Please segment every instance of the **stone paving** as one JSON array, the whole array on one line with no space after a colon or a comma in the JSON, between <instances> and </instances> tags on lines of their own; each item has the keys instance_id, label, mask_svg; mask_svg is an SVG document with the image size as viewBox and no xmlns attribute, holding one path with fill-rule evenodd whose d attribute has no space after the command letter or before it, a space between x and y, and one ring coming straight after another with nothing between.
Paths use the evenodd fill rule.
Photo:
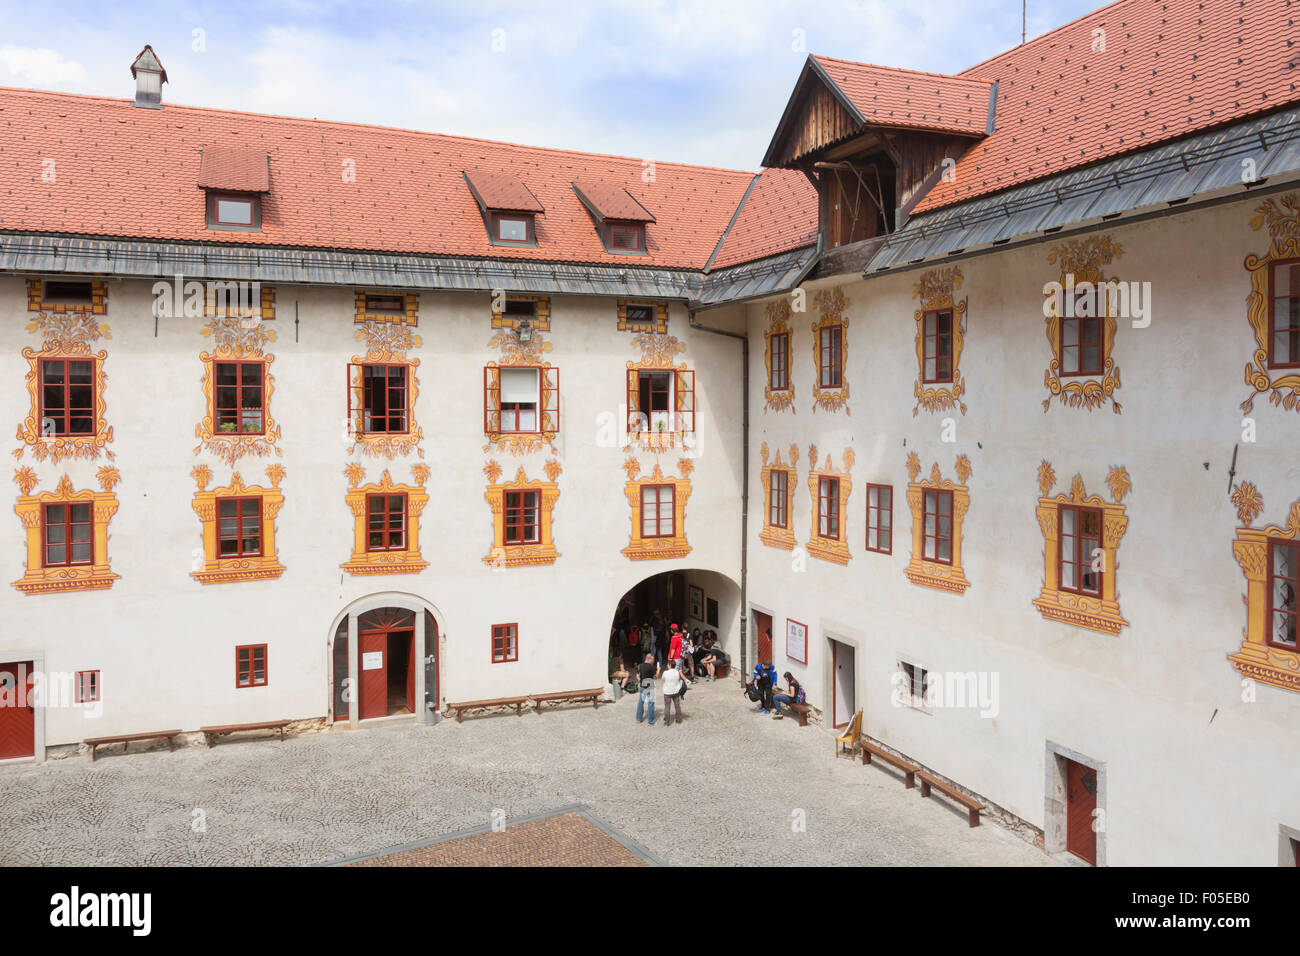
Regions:
<instances>
[{"instance_id":1,"label":"stone paving","mask_svg":"<svg viewBox=\"0 0 1300 956\"><path fill-rule=\"evenodd\" d=\"M1047 855L991 821L969 829L963 812L939 799L924 800L887 772L833 756L833 735L822 729L756 715L733 681L694 685L684 701L685 722L671 727L636 725L633 696L611 704L548 709L541 714L475 717L430 727L393 724L286 739L228 740L214 748L192 747L132 754L0 766L0 865L299 865L335 862L486 825L503 812L508 819L580 804L669 865L1051 865ZM791 822L803 818L802 833Z\"/></svg>"}]
</instances>

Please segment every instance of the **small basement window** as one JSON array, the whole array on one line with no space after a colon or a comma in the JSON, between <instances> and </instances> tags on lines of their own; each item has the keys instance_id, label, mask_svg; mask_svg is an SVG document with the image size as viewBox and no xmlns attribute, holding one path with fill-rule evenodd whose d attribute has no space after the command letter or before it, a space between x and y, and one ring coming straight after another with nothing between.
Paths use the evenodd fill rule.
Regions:
<instances>
[{"instance_id":1,"label":"small basement window","mask_svg":"<svg viewBox=\"0 0 1300 956\"><path fill-rule=\"evenodd\" d=\"M516 243L528 243L534 240L534 221L532 215L515 215L495 214L494 219L493 233L496 240L501 242Z\"/></svg>"},{"instance_id":2,"label":"small basement window","mask_svg":"<svg viewBox=\"0 0 1300 956\"><path fill-rule=\"evenodd\" d=\"M261 231L261 212L259 196L210 193L207 199L207 228L214 229L240 231Z\"/></svg>"},{"instance_id":3,"label":"small basement window","mask_svg":"<svg viewBox=\"0 0 1300 956\"><path fill-rule=\"evenodd\" d=\"M93 305L93 287L91 282L51 280L44 282L41 299L43 305L88 306Z\"/></svg>"},{"instance_id":4,"label":"small basement window","mask_svg":"<svg viewBox=\"0 0 1300 956\"><path fill-rule=\"evenodd\" d=\"M405 316L406 312L406 297L402 294L374 294L366 293L365 298L365 313L378 315Z\"/></svg>"}]
</instances>

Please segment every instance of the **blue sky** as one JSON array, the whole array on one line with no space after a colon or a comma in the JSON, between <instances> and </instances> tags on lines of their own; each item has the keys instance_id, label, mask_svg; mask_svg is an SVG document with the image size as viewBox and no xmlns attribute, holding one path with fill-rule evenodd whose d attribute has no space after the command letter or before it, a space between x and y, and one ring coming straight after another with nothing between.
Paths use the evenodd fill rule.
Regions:
<instances>
[{"instance_id":1,"label":"blue sky","mask_svg":"<svg viewBox=\"0 0 1300 956\"><path fill-rule=\"evenodd\" d=\"M404 127L517 142L755 170L808 52L936 72L957 72L1020 42L1021 0L789 0L607 0L603 3L488 0L406 3L262 2L0 2L0 84L122 97L134 94L128 66L144 43L151 43L169 73L163 101ZM1029 0L1028 34L1034 37L1100 6L1100 0Z\"/></svg>"}]
</instances>

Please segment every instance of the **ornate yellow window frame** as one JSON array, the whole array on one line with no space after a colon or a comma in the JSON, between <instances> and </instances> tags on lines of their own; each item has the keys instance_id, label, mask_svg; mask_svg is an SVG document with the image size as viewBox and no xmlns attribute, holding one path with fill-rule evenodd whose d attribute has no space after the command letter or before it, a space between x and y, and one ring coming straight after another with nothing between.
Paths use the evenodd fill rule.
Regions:
<instances>
[{"instance_id":1,"label":"ornate yellow window frame","mask_svg":"<svg viewBox=\"0 0 1300 956\"><path fill-rule=\"evenodd\" d=\"M37 482L35 472L29 467L18 468L14 478L23 493L14 506L26 534L27 557L25 574L12 586L28 595L68 591L108 589L119 576L111 571L107 549L109 524L119 505L112 488L120 481L118 469L108 466L98 468L97 477L104 491L96 492L89 489L75 491L68 475L63 475L54 491L31 494ZM88 565L43 568L44 545L42 531L43 508L46 504L90 503L92 516L92 563Z\"/></svg>"},{"instance_id":2,"label":"ornate yellow window frame","mask_svg":"<svg viewBox=\"0 0 1300 956\"><path fill-rule=\"evenodd\" d=\"M418 326L418 293L412 292L401 293L390 290L366 289L357 289L355 296L355 312L354 323L359 324L371 322L390 324L402 324L412 327ZM404 295L405 314L401 316L366 312L366 295L385 296Z\"/></svg>"},{"instance_id":3,"label":"ornate yellow window frame","mask_svg":"<svg viewBox=\"0 0 1300 956\"><path fill-rule=\"evenodd\" d=\"M234 304L227 302L218 308L215 286L209 286L205 296L204 315L209 318L220 317L249 319L251 317L241 313L239 303ZM265 285L260 285L260 297L258 318L264 321L275 320L275 291L273 286Z\"/></svg>"},{"instance_id":4,"label":"ornate yellow window frame","mask_svg":"<svg viewBox=\"0 0 1300 956\"><path fill-rule=\"evenodd\" d=\"M87 305L47 304L43 302L43 287L45 279L27 279L27 307L29 312L45 312L61 314L106 315L107 309L108 286L106 281L91 281L91 303Z\"/></svg>"},{"instance_id":5,"label":"ornate yellow window frame","mask_svg":"<svg viewBox=\"0 0 1300 956\"><path fill-rule=\"evenodd\" d=\"M694 466L693 460L684 458L679 461L680 478L665 477L657 462L651 475L638 479L640 465L636 458L630 456L625 460L624 469L628 477L625 487L625 494L630 506L631 531L629 544L620 552L630 560L653 560L683 558L693 550L687 540L684 521L686 504L691 492L690 474ZM647 485L663 485L674 484L674 533L673 537L653 538L642 537L642 486Z\"/></svg>"},{"instance_id":6,"label":"ornate yellow window frame","mask_svg":"<svg viewBox=\"0 0 1300 956\"><path fill-rule=\"evenodd\" d=\"M836 287L816 292L813 303L820 309L820 317L811 323L812 335L812 354L814 366L813 387L813 412L820 408L833 413L842 409L849 415L850 388L847 371L849 321L847 315L848 299L842 288ZM822 329L836 326L841 327L841 387L822 389L820 385L820 333Z\"/></svg>"},{"instance_id":7,"label":"ornate yellow window frame","mask_svg":"<svg viewBox=\"0 0 1300 956\"><path fill-rule=\"evenodd\" d=\"M836 471L829 452L822 467L817 469L817 447L810 444L809 451L810 474L807 481L811 499L811 526L807 552L810 556L847 566L851 557L847 537L848 504L852 487L850 472L856 458L851 448L843 451L843 471ZM819 535L820 481L822 477L839 479L839 507L838 538L832 539Z\"/></svg>"},{"instance_id":8,"label":"ornate yellow window frame","mask_svg":"<svg viewBox=\"0 0 1300 956\"><path fill-rule=\"evenodd\" d=\"M1081 476L1076 474L1068 494L1049 495L1057 480L1052 466L1045 460L1039 465L1038 482L1041 494L1036 513L1044 539L1044 582L1040 596L1032 602L1044 618L1116 636L1128 623L1120 614L1116 584L1117 550L1127 529L1128 519L1123 500L1131 488L1131 481L1125 467L1110 467L1106 481L1113 500L1107 503L1100 495L1087 496ZM1060 532L1058 519L1061 505L1092 508L1102 511L1102 594L1095 597L1060 589Z\"/></svg>"},{"instance_id":9,"label":"ornate yellow window frame","mask_svg":"<svg viewBox=\"0 0 1300 956\"><path fill-rule=\"evenodd\" d=\"M1112 356L1118 323L1111 309L1112 298L1104 293L1104 285L1115 278L1104 275L1104 268L1123 255L1123 247L1106 235L1067 241L1050 249L1048 263L1060 263L1060 285L1064 287L1068 276L1073 274L1075 286L1083 282L1093 283L1098 289L1097 304L1104 312L1102 350L1102 372L1100 376L1069 376L1062 380L1062 359L1060 343L1060 310L1064 300L1064 293L1058 295L1048 294L1046 329L1052 356L1044 377L1044 383L1050 394L1041 404L1045 412L1049 409L1052 397L1058 397L1066 407L1081 407L1090 411L1110 402L1114 413L1120 414L1123 406L1113 398L1114 391L1120 387L1120 373Z\"/></svg>"},{"instance_id":10,"label":"ornate yellow window frame","mask_svg":"<svg viewBox=\"0 0 1300 956\"><path fill-rule=\"evenodd\" d=\"M57 312L39 312L26 327L27 331L39 333L43 339L40 351L24 348L21 354L30 366L25 381L29 399L29 413L17 430L16 438L23 443L14 453L20 459L29 446L38 461L50 460L54 464L67 459L95 459L104 453L110 460L115 456L106 447L113 439L113 428L106 423L104 394L107 378L103 366L108 352L92 350L91 343L111 336L109 325L95 322L93 307L72 306ZM90 360L93 366L93 391L95 400L94 433L81 435L44 436L41 429L40 366L44 359Z\"/></svg>"},{"instance_id":11,"label":"ornate yellow window frame","mask_svg":"<svg viewBox=\"0 0 1300 956\"><path fill-rule=\"evenodd\" d=\"M669 315L667 302L631 299L618 299L617 304L617 330L636 333L667 334ZM641 324L628 325L627 314L628 305L646 305L654 307L656 316L654 328L650 329Z\"/></svg>"},{"instance_id":12,"label":"ornate yellow window frame","mask_svg":"<svg viewBox=\"0 0 1300 956\"><path fill-rule=\"evenodd\" d=\"M491 567L516 567L554 564L559 555L555 547L553 537L553 507L559 496L557 481L562 469L558 462L552 458L545 466L547 481L530 481L521 465L513 481L502 483L498 481L502 473L501 465L491 460L482 469L490 481L484 495L493 514L493 544L483 561ZM539 540L533 544L505 545L505 494L514 491L535 491L539 493Z\"/></svg>"},{"instance_id":13,"label":"ornate yellow window frame","mask_svg":"<svg viewBox=\"0 0 1300 956\"><path fill-rule=\"evenodd\" d=\"M793 550L797 542L792 527L797 476L798 445L792 444L789 449L790 463L788 467L782 462L781 451L777 450L775 458L772 463L768 465L769 449L765 441L761 446L760 453L763 464L761 471L761 485L763 489L763 527L758 539L768 546L785 550ZM783 528L771 525L770 481L772 472L783 471L787 474L786 491L786 512L787 526Z\"/></svg>"},{"instance_id":14,"label":"ornate yellow window frame","mask_svg":"<svg viewBox=\"0 0 1300 956\"><path fill-rule=\"evenodd\" d=\"M794 412L795 387L791 367L793 336L791 324L793 313L789 299L784 298L768 305L765 311L768 323L764 333L764 349L766 376L764 388L765 409L778 412L788 409ZM774 391L771 387L772 363L771 338L782 333L787 336L786 367L787 389Z\"/></svg>"},{"instance_id":15,"label":"ornate yellow window frame","mask_svg":"<svg viewBox=\"0 0 1300 956\"><path fill-rule=\"evenodd\" d=\"M348 430L355 443L355 449L366 457L384 457L392 459L399 455L409 455L413 450L423 459L424 453L420 445L424 433L415 416L420 384L417 373L420 363L419 358L408 358L407 351L421 346L422 340L409 326L380 321L366 321L355 333L354 338L366 346L365 356L352 355L348 381L349 395L362 393L363 383L351 379L352 370L364 364L404 364L408 366L408 385L407 404L408 430L405 434L382 433L362 433L350 417L347 423Z\"/></svg>"},{"instance_id":16,"label":"ornate yellow window frame","mask_svg":"<svg viewBox=\"0 0 1300 956\"><path fill-rule=\"evenodd\" d=\"M1227 657L1236 669L1246 677L1280 688L1300 692L1300 653L1269 644L1267 637L1271 622L1267 620L1269 538L1300 540L1300 500L1293 502L1287 516L1286 526L1250 527L1263 509L1262 497L1251 482L1242 482L1232 496L1240 523L1233 546L1233 553L1247 580L1247 622L1240 649Z\"/></svg>"},{"instance_id":17,"label":"ornate yellow window frame","mask_svg":"<svg viewBox=\"0 0 1300 956\"><path fill-rule=\"evenodd\" d=\"M641 360L625 362L628 373L645 370L669 371L675 374L674 397L675 418L689 413L692 427L684 431L633 431L629 406L624 421L629 441L638 445L641 450L660 454L679 447L686 449L685 434L694 434L698 429L698 394L695 387L694 372L685 362L676 365L672 359L686 350L685 344L674 337L644 331L635 337L635 343L642 353ZM689 375L690 389L682 387L687 380ZM692 407L687 408L687 394Z\"/></svg>"},{"instance_id":18,"label":"ornate yellow window frame","mask_svg":"<svg viewBox=\"0 0 1300 956\"><path fill-rule=\"evenodd\" d=\"M484 373L485 433L489 442L482 448L484 452L506 453L516 456L549 448L554 453L559 430L559 370L543 358L553 347L539 334L534 334L527 343L520 343L510 329L503 329L493 334L488 348L499 349L502 355L500 362L487 362ZM539 431L535 433L511 433L490 430L492 425L500 423L499 393L501 368L538 368L539 374ZM495 422L487 405L489 395L495 393L498 397ZM553 402L547 403L547 397L553 397Z\"/></svg>"},{"instance_id":19,"label":"ornate yellow window frame","mask_svg":"<svg viewBox=\"0 0 1300 956\"><path fill-rule=\"evenodd\" d=\"M535 317L530 323L530 327L535 331L549 331L551 311L549 297L543 296L509 294L504 297L502 303L503 309L505 300L522 301L533 301L536 305L536 312ZM504 311L492 308L491 329L517 329L519 322L518 318L505 316Z\"/></svg>"},{"instance_id":20,"label":"ornate yellow window frame","mask_svg":"<svg viewBox=\"0 0 1300 956\"><path fill-rule=\"evenodd\" d=\"M274 391L274 377L271 370L275 355L263 351L264 345L275 340L277 334L260 323L245 324L241 318L218 316L211 319L201 331L201 335L212 337L216 346L212 352L202 352L199 357L204 369L201 384L205 405L205 416L194 430L200 444L193 449L195 455L203 451L209 452L231 467L243 456L263 457L273 452L278 456L282 453L277 444L281 436L281 430L271 415L271 397ZM215 363L238 361L263 363L263 431L259 434L217 431L215 423Z\"/></svg>"},{"instance_id":21,"label":"ornate yellow window frame","mask_svg":"<svg viewBox=\"0 0 1300 956\"><path fill-rule=\"evenodd\" d=\"M917 328L915 341L918 374L914 387L916 402L913 411L914 418L922 408L931 413L944 410L959 409L964 416L968 407L960 400L966 391L966 382L961 373L959 363L964 344L965 324L968 300L964 298L959 302L955 300L955 292L962 286L963 276L959 267L932 269L922 274L913 288L913 297L920 299L920 308L913 313ZM952 310L952 383L925 383L924 318L928 312Z\"/></svg>"},{"instance_id":22,"label":"ornate yellow window frame","mask_svg":"<svg viewBox=\"0 0 1300 956\"><path fill-rule=\"evenodd\" d=\"M1251 413L1256 396L1267 394L1269 403L1287 410L1300 409L1300 370L1290 369L1273 373L1269 367L1269 326L1272 264L1280 260L1300 258L1300 192L1283 195L1277 202L1272 197L1256 208L1250 227L1257 231L1266 225L1271 239L1268 251L1264 256L1247 255L1244 266L1250 274L1252 290L1247 299L1247 320L1254 333L1256 347L1251 360L1245 367L1245 384L1253 390L1240 407L1243 413Z\"/></svg>"},{"instance_id":23,"label":"ornate yellow window frame","mask_svg":"<svg viewBox=\"0 0 1300 956\"><path fill-rule=\"evenodd\" d=\"M959 455L954 466L959 481L943 480L937 462L933 466L929 478L925 480L917 480L921 470L919 458L914 451L907 456L906 465L910 480L906 495L912 518L912 553L904 574L912 583L961 595L970 585L962 566L963 520L971 504L966 484L972 469L967 455ZM924 494L927 490L950 491L953 499L952 530L952 561L951 565L924 559Z\"/></svg>"},{"instance_id":24,"label":"ornate yellow window frame","mask_svg":"<svg viewBox=\"0 0 1300 956\"><path fill-rule=\"evenodd\" d=\"M378 483L360 484L364 477L364 467L354 463L345 468L350 487L345 500L354 517L354 543L351 559L339 566L350 574L359 576L385 574L417 573L428 567L428 562L422 559L419 542L420 517L429 497L423 488L431 472L427 465L416 463L411 469L416 485L395 484L388 469L384 470ZM367 551L366 502L367 496L372 494L405 494L407 498L406 548L402 550Z\"/></svg>"},{"instance_id":25,"label":"ornate yellow window frame","mask_svg":"<svg viewBox=\"0 0 1300 956\"><path fill-rule=\"evenodd\" d=\"M200 584L217 584L279 578L285 569L279 562L275 539L275 520L284 501L284 495L278 489L285 472L284 466L272 463L265 471L272 488L246 485L239 472L234 472L229 485L208 490L207 486L213 477L207 465L198 465L191 472L197 486L192 505L202 524L203 550L203 567L190 573ZM217 500L225 497L258 497L261 501L261 534L262 554L258 556L223 558L218 557L219 517Z\"/></svg>"}]
</instances>

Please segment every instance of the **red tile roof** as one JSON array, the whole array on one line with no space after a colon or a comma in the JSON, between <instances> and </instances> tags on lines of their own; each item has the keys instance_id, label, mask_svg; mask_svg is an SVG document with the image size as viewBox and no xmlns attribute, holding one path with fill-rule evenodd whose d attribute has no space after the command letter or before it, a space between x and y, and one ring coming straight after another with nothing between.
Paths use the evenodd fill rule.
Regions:
<instances>
[{"instance_id":1,"label":"red tile roof","mask_svg":"<svg viewBox=\"0 0 1300 956\"><path fill-rule=\"evenodd\" d=\"M867 64L813 55L813 59L858 111L868 123L881 126L922 129L977 136L985 136L991 85L990 81Z\"/></svg>"},{"instance_id":2,"label":"red tile roof","mask_svg":"<svg viewBox=\"0 0 1300 956\"><path fill-rule=\"evenodd\" d=\"M533 194L528 190L526 185L509 173L482 169L474 169L464 171L471 187L485 208L490 210L540 213L545 210Z\"/></svg>"},{"instance_id":3,"label":"red tile roof","mask_svg":"<svg viewBox=\"0 0 1300 956\"><path fill-rule=\"evenodd\" d=\"M817 243L818 203L816 191L805 175L798 171L772 168L763 170L741 209L732 228L711 266L712 271Z\"/></svg>"},{"instance_id":4,"label":"red tile roof","mask_svg":"<svg viewBox=\"0 0 1300 956\"><path fill-rule=\"evenodd\" d=\"M713 252L754 174L744 172L660 162L650 183L642 180L643 160L516 145L413 131L172 105L156 110L133 108L128 100L0 88L0 161L7 173L0 187L0 229L148 239L298 246L408 253L606 263L629 267L628 257L605 251L590 215L570 186L577 180L623 184L654 212L657 222L646 229L647 255L630 265L700 270ZM258 149L270 156L272 190L263 198L262 232L220 233L205 229L204 192L197 187L201 150L215 144ZM462 171L469 169L504 171L525 183L546 209L536 220L537 248L492 246ZM42 181L42 160L57 159L57 181Z\"/></svg>"},{"instance_id":5,"label":"red tile roof","mask_svg":"<svg viewBox=\"0 0 1300 956\"><path fill-rule=\"evenodd\" d=\"M608 219L638 222L654 222L656 218L619 183L583 181L572 183L575 188L601 219Z\"/></svg>"},{"instance_id":6,"label":"red tile roof","mask_svg":"<svg viewBox=\"0 0 1300 956\"><path fill-rule=\"evenodd\" d=\"M1121 0L962 72L962 78L999 82L995 134L973 145L957 163L952 182L940 182L915 208L920 212L968 199L1300 101L1300 7L1292 0Z\"/></svg>"},{"instance_id":7,"label":"red tile roof","mask_svg":"<svg viewBox=\"0 0 1300 956\"><path fill-rule=\"evenodd\" d=\"M250 149L233 145L210 145L202 149L197 184L198 188L244 192L264 193L270 190L268 159L266 150Z\"/></svg>"}]
</instances>

